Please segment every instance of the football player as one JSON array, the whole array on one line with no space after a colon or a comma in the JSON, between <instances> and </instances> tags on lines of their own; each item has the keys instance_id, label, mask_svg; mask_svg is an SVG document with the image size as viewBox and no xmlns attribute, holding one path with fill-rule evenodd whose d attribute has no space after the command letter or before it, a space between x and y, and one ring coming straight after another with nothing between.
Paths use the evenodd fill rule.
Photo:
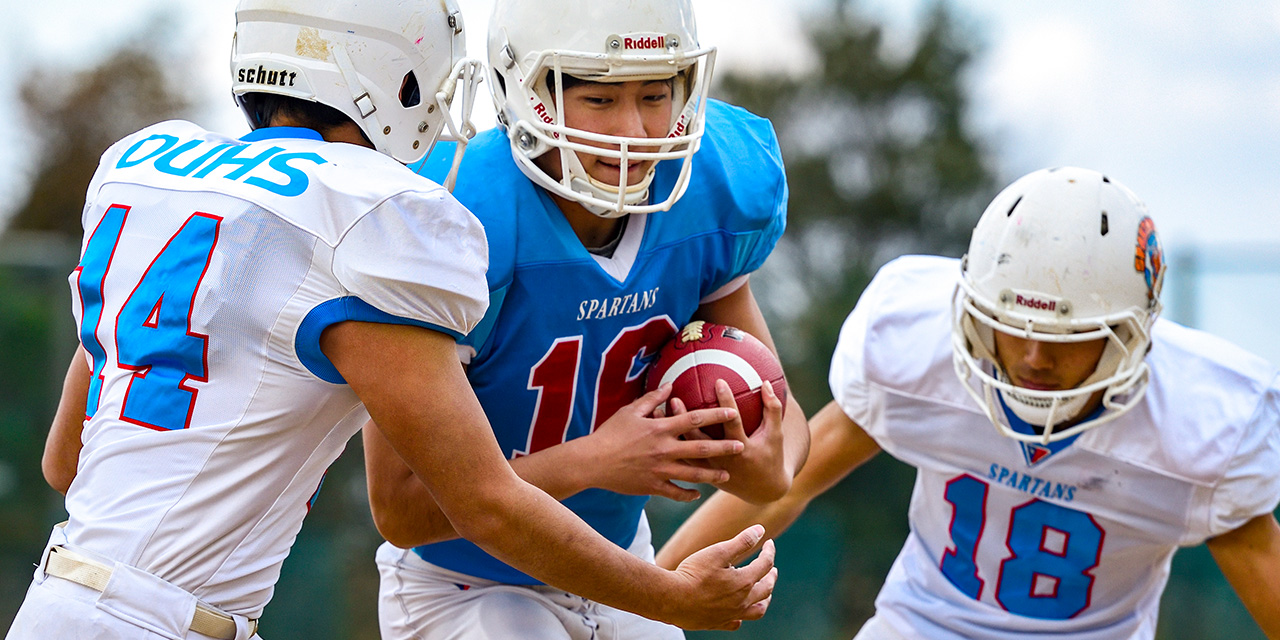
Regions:
<instances>
[{"instance_id":1,"label":"football player","mask_svg":"<svg viewBox=\"0 0 1280 640\"><path fill-rule=\"evenodd\" d=\"M118 142L105 153L87 194L81 262L70 277L81 348L69 369L64 397L43 460L49 482L65 492L70 521L55 529L7 638L26 640L58 638L250 638L327 467L370 415L464 534L533 576L623 608L688 626L717 627L764 614L774 577L769 556L739 570L731 565L759 539L759 527L671 573L627 554L541 491L519 480L499 451L456 357L455 338L472 332L488 305L484 228L442 188L404 167L428 153L442 128L465 132L467 124L446 124L451 105L473 89L478 64L463 60L462 18L450 0L363 4L338 1L244 0L239 4L232 58L233 90L254 131L237 140L179 121L157 124ZM717 407L700 418L722 420L734 412Z\"/></svg>"},{"instance_id":2,"label":"football player","mask_svg":"<svg viewBox=\"0 0 1280 640\"><path fill-rule=\"evenodd\" d=\"M1270 638L1280 638L1280 527L1272 513L1280 499L1280 379L1274 366L1216 337L1158 319L1164 256L1147 208L1124 186L1093 170L1062 168L1031 173L1006 188L981 215L965 259L907 256L883 266L845 323L829 374L835 400L814 417L814 454L787 497L762 509L718 494L694 514L660 554L660 564L673 564L702 540L725 539L736 521L762 522L775 535L797 518L810 501L882 449L918 469L909 515L910 533L876 601L876 613L857 638L1153 638L1159 602L1176 548L1206 543L1230 584Z\"/></svg>"},{"instance_id":3,"label":"football player","mask_svg":"<svg viewBox=\"0 0 1280 640\"><path fill-rule=\"evenodd\" d=\"M488 239L490 308L478 326L459 342L459 355L501 446L518 474L563 502L619 547L651 561L653 552L643 508L650 494L688 501L700 494L672 482L713 483L750 501L769 501L784 494L807 452L807 424L794 401L785 413L778 397L767 390L768 414L761 428L747 438L739 420L728 423L726 440L706 440L691 426L652 416L671 390L643 393L644 366L687 321L698 319L739 327L774 348L747 279L764 262L784 228L787 193L783 164L769 122L706 96L715 50L698 42L689 0L645 0L624 3L589 0L499 0L489 28L489 83L502 126L477 135L461 165L455 195L482 220ZM382 577L380 616L385 639L680 638L680 630L599 604L587 594L556 589L456 535L425 488L373 429L365 437L370 496L377 525L389 542L377 554ZM429 157L423 171L438 178L450 168L450 153ZM727 385L721 385L722 407L734 407Z\"/></svg>"}]
</instances>

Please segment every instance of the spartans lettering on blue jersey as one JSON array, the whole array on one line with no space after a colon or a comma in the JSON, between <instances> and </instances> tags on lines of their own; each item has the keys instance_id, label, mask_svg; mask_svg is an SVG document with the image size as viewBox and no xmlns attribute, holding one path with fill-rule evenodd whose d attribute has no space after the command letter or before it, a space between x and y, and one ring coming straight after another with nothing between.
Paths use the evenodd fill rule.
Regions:
<instances>
[{"instance_id":1,"label":"spartans lettering on blue jersey","mask_svg":"<svg viewBox=\"0 0 1280 640\"><path fill-rule=\"evenodd\" d=\"M657 302L659 287L654 289L637 293L630 293L612 298L584 300L579 305L577 320L600 320L609 318L622 314L631 314L642 312L655 306Z\"/></svg>"},{"instance_id":2,"label":"spartans lettering on blue jersey","mask_svg":"<svg viewBox=\"0 0 1280 640\"><path fill-rule=\"evenodd\" d=\"M712 100L687 192L666 212L630 215L625 232L611 259L593 255L585 249L552 199L515 166L506 132L496 129L479 134L467 149L454 195L480 219L489 241L490 309L478 327L459 342L472 351L467 374L505 453L510 457L530 454L589 433L615 412L641 395L644 369L657 350L691 318L704 298L760 267L784 231L787 190L780 152L770 123L736 107ZM564 502L605 537L625 548L631 544L646 498L590 489ZM460 540L415 549L426 561L461 573L511 584L537 584L533 579L489 556L468 541ZM680 164L668 161L658 164L652 188L655 202L664 199L674 184ZM447 172L453 148L442 143L419 169L424 175L440 180Z\"/></svg>"}]
</instances>

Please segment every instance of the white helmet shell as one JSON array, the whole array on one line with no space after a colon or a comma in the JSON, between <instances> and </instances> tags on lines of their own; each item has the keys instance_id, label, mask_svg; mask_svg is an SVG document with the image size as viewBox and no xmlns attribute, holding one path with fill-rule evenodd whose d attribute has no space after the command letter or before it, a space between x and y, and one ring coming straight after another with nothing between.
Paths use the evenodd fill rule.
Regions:
<instances>
[{"instance_id":1,"label":"white helmet shell","mask_svg":"<svg viewBox=\"0 0 1280 640\"><path fill-rule=\"evenodd\" d=\"M554 193L577 202L599 216L612 217L670 209L687 187L693 154L697 151L705 117L707 89L714 61L715 48L699 46L691 0L630 0L626 2L603 2L595 0L498 0L491 18L488 45L491 90L499 120L506 126L515 161L531 180ZM563 74L598 83L675 78L672 117L667 136L655 145L656 139L607 135L567 127L557 105L562 104ZM679 160L683 163L673 190L664 201L650 204L648 189L654 174L653 166L638 184L626 184L626 164L648 160ZM575 151L618 160L623 164L621 185L606 184L587 176ZM532 161L553 148L560 149L561 179L555 179Z\"/></svg>"},{"instance_id":2,"label":"white helmet shell","mask_svg":"<svg viewBox=\"0 0 1280 640\"><path fill-rule=\"evenodd\" d=\"M1145 205L1126 187L1095 171L1069 167L1036 171L1012 183L992 201L975 227L954 301L953 344L955 368L963 383L1002 434L1023 441L1047 443L1067 438L1116 418L1137 404L1144 394L1149 374L1145 359L1150 343L1150 329L1161 308L1159 296L1164 272L1163 252ZM1076 388L1050 391L1024 388L1011 384L1000 369L995 353L994 330L1036 341L1077 342L1104 339L1108 341L1095 372ZM1024 421L1044 428L1039 436L1017 433L1004 423L995 394L998 390L1008 408ZM1076 422L1089 399L1100 392L1105 411L1092 419ZM981 391L970 383L976 377Z\"/></svg>"},{"instance_id":3,"label":"white helmet shell","mask_svg":"<svg viewBox=\"0 0 1280 640\"><path fill-rule=\"evenodd\" d=\"M415 0L399 2L364 2L348 0L241 0L236 11L237 24L231 59L234 96L243 107L242 96L248 93L271 93L317 102L338 110L355 122L378 150L405 164L423 159L446 128L446 139L466 139L475 133L469 118L477 83L482 76L480 62L462 57L465 49L462 17L453 0ZM453 105L457 102L460 122L454 122ZM247 112L251 127L259 126Z\"/></svg>"}]
</instances>

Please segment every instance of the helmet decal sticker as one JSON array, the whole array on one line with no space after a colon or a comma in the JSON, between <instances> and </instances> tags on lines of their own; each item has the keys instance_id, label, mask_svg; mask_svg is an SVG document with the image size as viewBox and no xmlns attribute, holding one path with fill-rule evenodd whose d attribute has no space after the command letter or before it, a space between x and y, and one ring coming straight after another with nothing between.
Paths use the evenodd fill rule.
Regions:
<instances>
[{"instance_id":1,"label":"helmet decal sticker","mask_svg":"<svg viewBox=\"0 0 1280 640\"><path fill-rule=\"evenodd\" d=\"M1144 217L1139 225L1135 250L1135 270L1144 273L1148 290L1148 299L1153 300L1160 294L1159 289L1162 283L1160 276L1164 267L1162 248L1158 240L1154 222L1150 217Z\"/></svg>"}]
</instances>

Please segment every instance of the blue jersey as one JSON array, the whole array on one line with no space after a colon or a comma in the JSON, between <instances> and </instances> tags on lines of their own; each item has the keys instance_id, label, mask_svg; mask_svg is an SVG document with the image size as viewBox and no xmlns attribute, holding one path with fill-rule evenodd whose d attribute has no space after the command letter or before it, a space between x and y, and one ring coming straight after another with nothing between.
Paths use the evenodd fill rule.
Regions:
<instances>
[{"instance_id":1,"label":"blue jersey","mask_svg":"<svg viewBox=\"0 0 1280 640\"><path fill-rule=\"evenodd\" d=\"M586 435L617 411L643 394L643 373L651 357L691 318L704 298L761 266L784 230L787 190L781 155L770 123L739 108L713 101L709 106L704 137L694 159L688 189L669 211L631 216L621 242L611 259L590 255L548 194L525 176L515 164L505 132L497 128L478 135L466 151L454 195L482 221L490 246L490 308L477 328L459 343L474 350L467 375L505 453L514 459ZM622 495L593 488L563 502L609 540L625 548L632 542L647 497ZM428 562L462 573L511 584L537 584L536 580L496 559L465 539L419 547L415 551ZM670 192L680 168L676 160L658 164L652 187L655 200ZM422 173L443 179L453 152L452 145L442 144L423 165Z\"/></svg>"}]
</instances>

